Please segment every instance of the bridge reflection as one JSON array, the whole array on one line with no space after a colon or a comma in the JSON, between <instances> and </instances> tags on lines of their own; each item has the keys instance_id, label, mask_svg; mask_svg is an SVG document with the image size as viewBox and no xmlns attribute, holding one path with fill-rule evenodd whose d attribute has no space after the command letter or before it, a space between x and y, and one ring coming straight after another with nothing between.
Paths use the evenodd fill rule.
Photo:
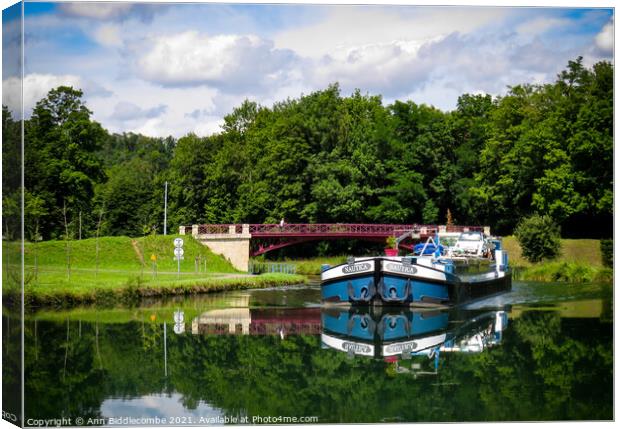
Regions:
<instances>
[{"instance_id":1,"label":"bridge reflection","mask_svg":"<svg viewBox=\"0 0 620 429\"><path fill-rule=\"evenodd\" d=\"M191 334L240 335L299 335L303 334L314 335L321 335L321 308L272 309L241 308L212 309L203 313L191 322Z\"/></svg>"}]
</instances>

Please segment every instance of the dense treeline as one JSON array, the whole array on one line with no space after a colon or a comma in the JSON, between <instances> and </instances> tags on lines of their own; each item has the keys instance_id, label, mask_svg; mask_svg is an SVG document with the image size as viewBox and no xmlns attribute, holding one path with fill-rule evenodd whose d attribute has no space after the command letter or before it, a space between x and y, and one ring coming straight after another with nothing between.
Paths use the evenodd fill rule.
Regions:
<instances>
[{"instance_id":1,"label":"dense treeline","mask_svg":"<svg viewBox=\"0 0 620 429\"><path fill-rule=\"evenodd\" d=\"M69 234L76 237L81 218L82 237L94 235L101 218L100 233L136 235L163 230L164 181L169 181L168 229L189 223L277 222L283 217L288 222L445 222L448 208L457 224L490 224L498 234L510 233L521 218L534 213L549 215L562 226L563 236L611 236L613 193L613 65L604 61L586 69L580 58L570 63L553 84L513 86L504 97L466 94L459 98L455 111L445 112L409 101L397 101L385 107L380 96L366 95L358 91L344 98L337 84L299 98L278 102L271 109L247 100L225 117L222 132L205 138L190 133L177 141L131 134L110 135L92 119L79 90L59 86L36 105L32 117L26 121L26 224L30 237L35 229L46 239ZM9 136L17 125L3 108L3 131Z\"/></svg>"}]
</instances>

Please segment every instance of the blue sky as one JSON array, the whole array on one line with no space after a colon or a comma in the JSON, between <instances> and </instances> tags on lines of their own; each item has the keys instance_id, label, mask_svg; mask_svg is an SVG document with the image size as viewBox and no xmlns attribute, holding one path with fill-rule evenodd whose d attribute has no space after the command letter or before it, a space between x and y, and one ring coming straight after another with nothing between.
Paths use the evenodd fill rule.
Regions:
<instances>
[{"instance_id":1,"label":"blue sky","mask_svg":"<svg viewBox=\"0 0 620 429\"><path fill-rule=\"evenodd\" d=\"M587 66L601 60L613 60L613 13L612 9L464 7L371 6L93 3L26 3L25 16L26 51L24 104L27 112L51 88L64 83L82 88L95 119L112 132L132 131L157 136L181 136L191 131L203 136L219 131L223 116L247 98L267 106L284 99L326 88L330 83L339 82L344 96L359 88L363 93L381 94L386 104L398 99L430 104L447 111L454 108L459 95L466 93L504 94L508 86L526 82L541 83L552 82L568 61L582 55ZM3 85L6 93L13 78L4 70ZM10 107L14 99L4 94ZM12 22L4 18L5 29Z\"/></svg>"}]
</instances>

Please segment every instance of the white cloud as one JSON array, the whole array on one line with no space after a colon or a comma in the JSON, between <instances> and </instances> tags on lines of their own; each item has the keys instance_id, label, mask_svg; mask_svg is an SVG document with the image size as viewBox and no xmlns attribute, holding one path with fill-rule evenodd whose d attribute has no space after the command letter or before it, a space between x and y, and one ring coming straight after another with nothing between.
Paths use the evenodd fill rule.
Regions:
<instances>
[{"instance_id":1,"label":"white cloud","mask_svg":"<svg viewBox=\"0 0 620 429\"><path fill-rule=\"evenodd\" d=\"M111 24L104 24L95 29L92 36L95 41L104 46L113 47L117 47L122 45L122 40L119 26Z\"/></svg>"},{"instance_id":2,"label":"white cloud","mask_svg":"<svg viewBox=\"0 0 620 429\"><path fill-rule=\"evenodd\" d=\"M339 81L344 96L359 88L364 93L381 94L387 103L412 97L414 102L432 104L443 109L453 109L458 96L466 92L505 93L507 86L527 82L550 83L569 60L583 54L585 62L613 56L613 19L596 35L590 32L585 36L582 28L600 28L610 15L574 19L565 13L539 9L439 7L324 6L246 8L237 6L177 5L172 6L154 5L152 9L143 4L82 4L77 9L61 3L64 13L34 15L28 19L28 70L37 94L26 103L31 105L60 83L76 85L85 91L85 99L95 119L112 132L135 131L157 136L181 136L189 132L205 135L220 131L223 116L229 113L246 98L269 107L274 103L326 88L328 84ZM81 51L59 36L64 34L96 41L99 46L87 42ZM114 88L115 95L101 87Z\"/></svg>"},{"instance_id":3,"label":"white cloud","mask_svg":"<svg viewBox=\"0 0 620 429\"><path fill-rule=\"evenodd\" d=\"M355 88L368 89L382 93L387 96L404 87L410 88L420 84L424 79L429 70L429 63L421 62L417 54L423 44L415 41L396 41L390 43L366 45L345 50L337 51L331 56L326 56L312 64L304 70L306 77L318 87L324 87L333 82L338 81L345 90L351 90Z\"/></svg>"},{"instance_id":4,"label":"white cloud","mask_svg":"<svg viewBox=\"0 0 620 429\"><path fill-rule=\"evenodd\" d=\"M170 86L199 85L209 85L225 87L229 90L238 92L250 87L258 89L276 81L280 82L287 79L286 67L295 62L295 55L289 51L274 49L272 42L253 35L224 35L210 36L194 31L189 31L173 35L151 39L139 48L135 47L133 54L139 56L135 61L138 75L149 81ZM143 47L145 51L139 52Z\"/></svg>"},{"instance_id":5,"label":"white cloud","mask_svg":"<svg viewBox=\"0 0 620 429\"><path fill-rule=\"evenodd\" d=\"M595 41L596 47L600 49L604 54L611 55L613 54L614 40L614 27L613 20L610 20L595 37Z\"/></svg>"},{"instance_id":6,"label":"white cloud","mask_svg":"<svg viewBox=\"0 0 620 429\"><path fill-rule=\"evenodd\" d=\"M220 95L219 91L205 87L165 87L133 78L114 81L115 94L107 98L90 98L86 101L93 112L93 118L99 122L111 132L143 132L147 135L165 137L171 135L181 137L191 131L203 136L208 129L210 134L214 131L219 131L219 122L227 111L218 106ZM203 113L200 118L196 119L185 115L199 109ZM236 97L233 105L237 105L243 100ZM112 85L111 81L106 86Z\"/></svg>"},{"instance_id":7,"label":"white cloud","mask_svg":"<svg viewBox=\"0 0 620 429\"><path fill-rule=\"evenodd\" d=\"M92 81L86 80L76 75L64 75L42 74L33 73L29 74L24 77L23 88L24 95L23 99L25 116L29 117L32 110L38 101L45 97L50 90L62 85L67 86L71 86L76 89L80 89L84 91L85 95L92 97L108 97L111 93L101 86ZM21 80L17 77L11 77L3 80L3 104L7 105L10 110L17 114L21 111L21 107L20 99L21 95Z\"/></svg>"},{"instance_id":8,"label":"white cloud","mask_svg":"<svg viewBox=\"0 0 620 429\"><path fill-rule=\"evenodd\" d=\"M114 111L110 118L121 120L123 121L148 118L146 119L157 118L166 112L167 106L162 104L151 108L142 108L130 102L122 101L115 105Z\"/></svg>"},{"instance_id":9,"label":"white cloud","mask_svg":"<svg viewBox=\"0 0 620 429\"><path fill-rule=\"evenodd\" d=\"M463 8L397 7L387 8L380 6L357 7L351 6L330 6L325 13L325 17L314 24L295 28L288 28L277 33L274 38L276 47L292 49L300 55L318 58L327 54L332 54L335 50L348 49L366 45L385 44L397 41L406 41L425 42L453 32L466 33L498 21L508 14L508 9L489 7L473 7Z\"/></svg>"},{"instance_id":10,"label":"white cloud","mask_svg":"<svg viewBox=\"0 0 620 429\"><path fill-rule=\"evenodd\" d=\"M71 3L62 3L57 6L68 15L102 20L116 18L127 14L133 6L132 4L128 3L114 2L116 3L103 3L99 2L95 3L87 2L75 2Z\"/></svg>"}]
</instances>

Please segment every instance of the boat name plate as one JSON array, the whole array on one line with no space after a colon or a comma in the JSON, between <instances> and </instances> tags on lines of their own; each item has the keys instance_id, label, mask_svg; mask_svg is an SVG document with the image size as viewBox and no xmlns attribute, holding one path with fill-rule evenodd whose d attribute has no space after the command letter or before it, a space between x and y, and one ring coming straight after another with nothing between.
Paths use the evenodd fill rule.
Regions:
<instances>
[{"instance_id":1,"label":"boat name plate","mask_svg":"<svg viewBox=\"0 0 620 429\"><path fill-rule=\"evenodd\" d=\"M404 343L394 344L386 346L386 352L391 353L395 353L393 352L399 353L405 351L411 351L416 349L417 347L417 343L415 342L408 342Z\"/></svg>"},{"instance_id":2,"label":"boat name plate","mask_svg":"<svg viewBox=\"0 0 620 429\"><path fill-rule=\"evenodd\" d=\"M400 272L407 274L411 274L412 275L417 273L417 269L416 268L412 266L408 266L400 264L389 263L386 265L386 269L389 270Z\"/></svg>"},{"instance_id":3,"label":"boat name plate","mask_svg":"<svg viewBox=\"0 0 620 429\"><path fill-rule=\"evenodd\" d=\"M368 263L361 263L363 264L349 265L342 268L343 273L354 273L359 272L366 271L371 269L371 265Z\"/></svg>"},{"instance_id":4,"label":"boat name plate","mask_svg":"<svg viewBox=\"0 0 620 429\"><path fill-rule=\"evenodd\" d=\"M352 351L356 353L371 353L372 351L370 346L368 345L349 342L343 342L342 344L342 348L347 351Z\"/></svg>"}]
</instances>

